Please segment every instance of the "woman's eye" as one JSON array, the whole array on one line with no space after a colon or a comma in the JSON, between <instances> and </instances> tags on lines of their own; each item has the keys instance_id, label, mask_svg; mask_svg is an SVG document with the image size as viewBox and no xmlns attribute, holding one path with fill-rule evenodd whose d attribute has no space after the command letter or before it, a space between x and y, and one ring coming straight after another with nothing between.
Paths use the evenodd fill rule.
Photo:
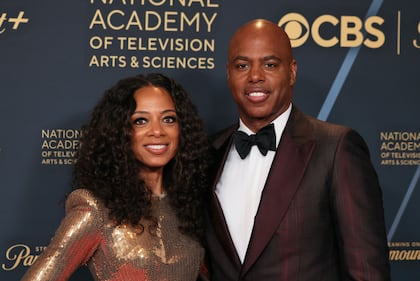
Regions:
<instances>
[{"instance_id":1,"label":"woman's eye","mask_svg":"<svg viewBox=\"0 0 420 281\"><path fill-rule=\"evenodd\" d=\"M135 120L134 118L133 124L136 125L142 125L147 123L147 119L145 118L136 118Z\"/></svg>"},{"instance_id":2,"label":"woman's eye","mask_svg":"<svg viewBox=\"0 0 420 281\"><path fill-rule=\"evenodd\" d=\"M171 123L176 123L177 121L177 117L173 116L167 116L163 118L163 122L166 123L173 124Z\"/></svg>"}]
</instances>

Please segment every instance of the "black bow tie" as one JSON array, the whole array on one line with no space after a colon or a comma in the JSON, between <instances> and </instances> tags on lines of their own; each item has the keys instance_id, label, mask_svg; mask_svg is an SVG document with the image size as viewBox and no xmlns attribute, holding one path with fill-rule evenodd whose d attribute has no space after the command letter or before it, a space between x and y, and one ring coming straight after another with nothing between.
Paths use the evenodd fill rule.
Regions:
<instances>
[{"instance_id":1,"label":"black bow tie","mask_svg":"<svg viewBox=\"0 0 420 281\"><path fill-rule=\"evenodd\" d=\"M248 135L244 132L240 131L234 131L234 141L236 149L241 158L244 159L249 153L253 145L257 145L261 153L265 156L269 150L276 151L276 138L274 128L274 124L269 124L269 125L259 130L256 134Z\"/></svg>"}]
</instances>

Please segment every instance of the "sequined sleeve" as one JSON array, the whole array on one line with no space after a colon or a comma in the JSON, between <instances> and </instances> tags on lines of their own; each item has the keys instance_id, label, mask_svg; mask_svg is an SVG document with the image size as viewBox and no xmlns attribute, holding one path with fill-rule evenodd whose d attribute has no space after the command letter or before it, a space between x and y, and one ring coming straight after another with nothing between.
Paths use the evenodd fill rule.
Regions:
<instances>
[{"instance_id":1,"label":"sequined sleeve","mask_svg":"<svg viewBox=\"0 0 420 281\"><path fill-rule=\"evenodd\" d=\"M52 281L57 280L67 280L76 269L90 258L98 246L101 235L100 236L101 225L103 222L99 213L98 204L94 197L86 190L75 190L69 196L66 202L66 214L50 243L45 251L41 254L33 265L28 270L21 281L43 281L48 280Z\"/></svg>"}]
</instances>

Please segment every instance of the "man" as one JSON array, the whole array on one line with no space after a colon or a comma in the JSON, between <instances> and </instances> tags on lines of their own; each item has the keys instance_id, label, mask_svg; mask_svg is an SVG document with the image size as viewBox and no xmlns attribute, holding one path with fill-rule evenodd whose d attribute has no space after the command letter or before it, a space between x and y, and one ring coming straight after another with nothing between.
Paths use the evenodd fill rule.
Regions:
<instances>
[{"instance_id":1,"label":"man","mask_svg":"<svg viewBox=\"0 0 420 281\"><path fill-rule=\"evenodd\" d=\"M235 33L229 45L227 69L228 83L239 112L240 122L217 135L213 143L220 165L216 178L209 219L207 239L212 279L218 281L242 280L263 281L330 281L351 280L390 281L388 255L381 190L364 141L354 130L320 121L305 115L292 103L293 86L296 80L297 64L293 58L289 39L284 31L275 24L265 20L255 20L246 24ZM259 139L256 132L269 136L274 128L276 139L269 140ZM244 135L252 135L250 140L243 140ZM247 148L255 140L257 144ZM259 144L267 144L265 148Z\"/></svg>"}]
</instances>

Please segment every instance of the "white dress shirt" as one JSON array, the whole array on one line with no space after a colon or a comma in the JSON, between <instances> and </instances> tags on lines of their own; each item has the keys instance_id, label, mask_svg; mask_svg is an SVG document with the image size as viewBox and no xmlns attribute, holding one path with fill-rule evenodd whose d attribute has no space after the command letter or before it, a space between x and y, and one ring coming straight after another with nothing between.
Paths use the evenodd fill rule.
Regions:
<instances>
[{"instance_id":1,"label":"white dress shirt","mask_svg":"<svg viewBox=\"0 0 420 281\"><path fill-rule=\"evenodd\" d=\"M268 151L267 155L263 156L256 145L253 146L249 154L245 159L241 159L233 144L231 147L225 163L224 169L218 182L215 191L222 208L229 231L241 262L243 263L254 224L254 220L259 206L262 191L264 188L269 171L276 152L274 151ZM291 111L291 104L288 109L273 121L276 135L276 148L278 145L283 131ZM248 134L254 134L240 119L238 130L243 131Z\"/></svg>"}]
</instances>

